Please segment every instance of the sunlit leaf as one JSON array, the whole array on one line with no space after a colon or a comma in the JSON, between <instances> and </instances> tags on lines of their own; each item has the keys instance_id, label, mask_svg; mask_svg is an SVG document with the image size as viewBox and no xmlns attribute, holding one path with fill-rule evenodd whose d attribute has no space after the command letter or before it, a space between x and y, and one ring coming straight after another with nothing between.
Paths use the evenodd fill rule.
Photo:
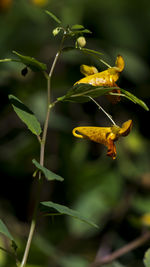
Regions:
<instances>
[{"instance_id":1,"label":"sunlit leaf","mask_svg":"<svg viewBox=\"0 0 150 267\"><path fill-rule=\"evenodd\" d=\"M6 58L4 59L0 59L0 63L9 62L14 61L21 62L19 60L9 59L11 58Z\"/></svg>"},{"instance_id":2,"label":"sunlit leaf","mask_svg":"<svg viewBox=\"0 0 150 267\"><path fill-rule=\"evenodd\" d=\"M28 107L23 104L18 98L12 95L9 95L9 98L12 105L14 109L14 110L18 116L27 126L32 133L36 135L40 135L41 131L41 129L40 124L35 116L32 111L28 109Z\"/></svg>"},{"instance_id":3,"label":"sunlit leaf","mask_svg":"<svg viewBox=\"0 0 150 267\"><path fill-rule=\"evenodd\" d=\"M75 24L76 25L72 25L71 29L74 30L80 30L84 29L84 26L83 25Z\"/></svg>"},{"instance_id":4,"label":"sunlit leaf","mask_svg":"<svg viewBox=\"0 0 150 267\"><path fill-rule=\"evenodd\" d=\"M47 10L45 11L47 15L48 14L53 20L56 20L54 21L60 24L61 24L61 21L51 12Z\"/></svg>"},{"instance_id":5,"label":"sunlit leaf","mask_svg":"<svg viewBox=\"0 0 150 267\"><path fill-rule=\"evenodd\" d=\"M145 254L144 257L144 263L145 267L150 267L150 249L148 249Z\"/></svg>"},{"instance_id":6,"label":"sunlit leaf","mask_svg":"<svg viewBox=\"0 0 150 267\"><path fill-rule=\"evenodd\" d=\"M57 99L59 101L64 101L77 102L81 103L90 101L90 97L96 98L97 97L107 94L113 90L116 89L118 89L118 87L114 87L98 86L93 86L89 84L81 83L73 86L67 93L67 94ZM127 98L136 104L140 105L142 107L146 110L148 111L149 109L145 103L141 100L129 92L123 89L119 88L122 93L123 91L123 96Z\"/></svg>"},{"instance_id":7,"label":"sunlit leaf","mask_svg":"<svg viewBox=\"0 0 150 267\"><path fill-rule=\"evenodd\" d=\"M6 226L0 218L0 233L4 234L5 236L9 238L9 239L14 241L13 237L12 236Z\"/></svg>"},{"instance_id":8,"label":"sunlit leaf","mask_svg":"<svg viewBox=\"0 0 150 267\"><path fill-rule=\"evenodd\" d=\"M31 69L31 70L36 72L37 71L45 71L47 68L47 66L43 63L40 62L34 58L33 57L25 56L15 51L12 52L17 55L22 63Z\"/></svg>"},{"instance_id":9,"label":"sunlit leaf","mask_svg":"<svg viewBox=\"0 0 150 267\"><path fill-rule=\"evenodd\" d=\"M69 208L66 206L62 205L49 201L47 202L41 202L41 203L44 207L44 211L51 213L52 209L55 209L58 213L67 215L73 217L86 223L94 227L98 228L98 226L83 216L78 212Z\"/></svg>"},{"instance_id":10,"label":"sunlit leaf","mask_svg":"<svg viewBox=\"0 0 150 267\"><path fill-rule=\"evenodd\" d=\"M48 181L53 180L63 181L64 179L58 175L54 173L46 168L42 166L34 159L32 161L34 165L35 165L37 169L41 171L44 175L45 177Z\"/></svg>"}]
</instances>

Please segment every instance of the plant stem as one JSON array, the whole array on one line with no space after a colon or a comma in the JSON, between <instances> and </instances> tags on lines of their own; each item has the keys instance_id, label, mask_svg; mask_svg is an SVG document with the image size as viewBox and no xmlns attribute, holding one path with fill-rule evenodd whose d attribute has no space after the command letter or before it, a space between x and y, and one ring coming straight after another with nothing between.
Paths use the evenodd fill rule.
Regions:
<instances>
[{"instance_id":1,"label":"plant stem","mask_svg":"<svg viewBox=\"0 0 150 267\"><path fill-rule=\"evenodd\" d=\"M112 253L107 255L102 258L97 258L94 263L89 266L91 267L96 267L104 265L102 264L107 264L111 262L125 254L142 245L150 239L150 232L148 231L142 235L138 238L129 243L121 248Z\"/></svg>"},{"instance_id":2,"label":"plant stem","mask_svg":"<svg viewBox=\"0 0 150 267\"><path fill-rule=\"evenodd\" d=\"M105 114L111 121L115 126L116 124L112 118L112 116L105 111L102 107L101 105L100 107L100 105L96 100L89 96L89 97L98 107L98 108L102 110Z\"/></svg>"},{"instance_id":3,"label":"plant stem","mask_svg":"<svg viewBox=\"0 0 150 267\"><path fill-rule=\"evenodd\" d=\"M47 75L47 111L44 125L43 130L42 138L40 144L41 144L40 151L40 163L43 167L44 164L45 154L45 146L47 137L48 125L50 113L51 105L50 107L51 96L50 98L51 88L51 78L57 61L60 55L62 50L62 46L65 38L65 33L64 33L59 49L55 57L50 70L49 75ZM38 184L37 196L36 198L35 207L33 213L30 229L26 246L22 260L20 267L25 267L30 249L33 236L35 230L37 217L38 207L40 201L40 197L42 186L41 172L39 172L39 179L37 180Z\"/></svg>"}]
</instances>

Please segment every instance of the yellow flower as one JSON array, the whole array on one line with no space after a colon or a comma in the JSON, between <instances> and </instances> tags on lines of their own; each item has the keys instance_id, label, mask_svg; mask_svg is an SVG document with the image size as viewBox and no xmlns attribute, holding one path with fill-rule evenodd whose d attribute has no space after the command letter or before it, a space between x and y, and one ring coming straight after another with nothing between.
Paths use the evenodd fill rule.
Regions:
<instances>
[{"instance_id":1,"label":"yellow flower","mask_svg":"<svg viewBox=\"0 0 150 267\"><path fill-rule=\"evenodd\" d=\"M103 144L104 145L108 148L107 155L108 156L112 157L112 159L115 159L116 157L116 147L114 143L116 141L117 141L120 136L127 136L129 133L131 129L132 125L132 120L128 120L122 124L122 127L120 127L116 125L114 125L110 127L87 127L89 126L82 127L78 127L74 128L72 132L75 137L89 139L92 141Z\"/></svg>"},{"instance_id":2,"label":"yellow flower","mask_svg":"<svg viewBox=\"0 0 150 267\"><path fill-rule=\"evenodd\" d=\"M83 78L76 82L75 84L86 83L90 84L94 86L103 86L114 87L118 87L118 89L114 89L112 92L116 93L120 93L120 92L119 88L115 82L119 79L119 76L120 74L123 70L125 65L124 60L122 56L118 55L114 67L111 67L104 71L100 72L94 67L93 66L81 65L80 69L81 73L85 75L86 77ZM112 96L108 95L111 102L115 103L121 100L119 96Z\"/></svg>"},{"instance_id":3,"label":"yellow flower","mask_svg":"<svg viewBox=\"0 0 150 267\"><path fill-rule=\"evenodd\" d=\"M146 213L142 216L141 217L141 223L146 226L150 226L150 213Z\"/></svg>"},{"instance_id":4,"label":"yellow flower","mask_svg":"<svg viewBox=\"0 0 150 267\"><path fill-rule=\"evenodd\" d=\"M46 5L48 2L48 0L31 0L33 4L38 5L36 6L41 6L41 7Z\"/></svg>"},{"instance_id":5,"label":"yellow flower","mask_svg":"<svg viewBox=\"0 0 150 267\"><path fill-rule=\"evenodd\" d=\"M6 10L10 8L12 4L12 0L0 0L0 11L3 10L1 11Z\"/></svg>"}]
</instances>

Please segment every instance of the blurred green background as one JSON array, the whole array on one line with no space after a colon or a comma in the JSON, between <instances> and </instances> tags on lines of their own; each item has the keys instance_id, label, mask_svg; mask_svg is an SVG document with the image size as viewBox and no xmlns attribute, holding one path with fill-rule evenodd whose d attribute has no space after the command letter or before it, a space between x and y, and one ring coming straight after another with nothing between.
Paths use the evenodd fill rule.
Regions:
<instances>
[{"instance_id":1,"label":"blurred green background","mask_svg":"<svg viewBox=\"0 0 150 267\"><path fill-rule=\"evenodd\" d=\"M110 158L106 157L106 148L101 145L83 140L78 140L72 136L72 129L80 125L103 126L110 126L108 118L92 103L79 104L69 103L59 103L51 114L49 132L46 148L46 166L66 179L63 183L44 183L41 199L54 201L76 209L99 225L99 230L95 229L74 219L70 219L65 216L57 216L53 218L39 218L38 232L34 239L29 259L30 267L58 266L63 267L87 267L88 263L93 261L99 248L102 256L121 247L139 236L146 229L140 222L140 216L150 211L150 164L149 153L150 149L149 130L149 113L133 103L123 99L116 105L110 104L104 96L97 100L112 116L119 125L129 119L133 119L133 129L129 136L117 142L117 157L115 161ZM45 14L44 10L48 9L59 17L65 25L82 24L93 32L87 36L87 48L98 50L103 53L102 58L113 66L117 55L121 54L125 60L125 68L118 82L120 87L130 91L144 100L149 107L150 75L150 36L149 32L150 18L150 2L146 0L141 1L117 0L106 1L98 0L89 1L83 0L0 0L0 58L15 58L11 51L15 50L25 55L32 56L44 62L50 67L60 42L60 36L52 36L52 30L57 26L55 22ZM33 158L39 159L39 146L37 140L26 128L13 111L8 100L8 94L14 94L24 102L37 116L41 123L43 123L46 109L46 83L43 76L30 71L26 77L21 76L22 65L9 62L0 64L0 159L0 217L7 225L18 245L20 259L23 252L35 198L35 191L33 174L34 168L31 162ZM100 70L104 70L105 66L89 56L84 56L78 53L70 52L61 56L55 70L52 82L52 99L64 95L71 86L82 77L79 70L81 64L93 64ZM142 262L144 253L149 246L150 242L119 259L119 262L109 266L135 266L140 267L144 266ZM2 251L0 251L0 267L15 266L14 261ZM7 247L10 243L1 235L0 246ZM68 43L74 45L73 41Z\"/></svg>"}]
</instances>

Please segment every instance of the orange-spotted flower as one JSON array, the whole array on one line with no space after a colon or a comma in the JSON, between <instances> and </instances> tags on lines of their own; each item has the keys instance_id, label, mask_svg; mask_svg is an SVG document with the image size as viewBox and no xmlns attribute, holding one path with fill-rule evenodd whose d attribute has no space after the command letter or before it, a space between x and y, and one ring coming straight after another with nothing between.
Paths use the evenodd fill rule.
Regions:
<instances>
[{"instance_id":1,"label":"orange-spotted flower","mask_svg":"<svg viewBox=\"0 0 150 267\"><path fill-rule=\"evenodd\" d=\"M120 136L127 136L129 133L131 129L132 125L132 120L128 120L122 124L122 127L120 127L116 125L114 125L110 127L78 127L74 128L72 132L75 137L89 139L95 142L100 143L104 145L108 148L107 155L108 156L112 157L112 159L115 159L116 157L116 147L114 143L116 141L117 141Z\"/></svg>"},{"instance_id":2,"label":"orange-spotted flower","mask_svg":"<svg viewBox=\"0 0 150 267\"><path fill-rule=\"evenodd\" d=\"M117 93L120 94L120 90L116 83L116 82L119 78L120 73L123 71L125 65L124 60L122 56L118 55L114 67L111 67L104 71L100 72L93 66L81 65L80 70L82 74L86 76L75 83L75 84L86 83L90 84L94 86L103 86L114 87L118 87L118 89L116 89L112 90L113 93ZM109 99L112 103L115 103L121 100L119 96L116 96L108 95Z\"/></svg>"}]
</instances>

